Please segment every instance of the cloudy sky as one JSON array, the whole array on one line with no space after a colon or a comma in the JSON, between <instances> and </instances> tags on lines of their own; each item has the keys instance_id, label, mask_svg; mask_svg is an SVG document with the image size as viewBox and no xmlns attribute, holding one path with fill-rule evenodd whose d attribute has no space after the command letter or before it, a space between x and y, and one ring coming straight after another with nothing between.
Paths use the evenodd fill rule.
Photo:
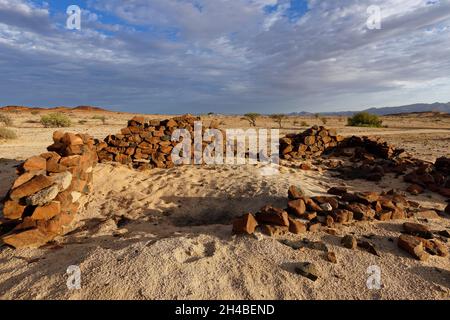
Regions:
<instances>
[{"instance_id":1,"label":"cloudy sky","mask_svg":"<svg viewBox=\"0 0 450 320\"><path fill-rule=\"evenodd\" d=\"M136 0L47 0L0 0L0 105L59 106L96 105L116 110L152 113L202 113L206 112L239 113L250 111L269 113L300 111L320 112L400 105L419 102L450 102L450 0ZM66 29L67 7L76 4L82 9L81 30ZM372 4L381 8L381 30L371 30L366 26L370 15L367 10Z\"/></svg>"}]
</instances>

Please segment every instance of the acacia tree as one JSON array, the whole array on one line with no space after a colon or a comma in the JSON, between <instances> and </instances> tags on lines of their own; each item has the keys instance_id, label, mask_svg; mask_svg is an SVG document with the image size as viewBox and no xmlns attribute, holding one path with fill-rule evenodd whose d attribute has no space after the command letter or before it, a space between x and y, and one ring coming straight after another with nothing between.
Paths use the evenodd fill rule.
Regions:
<instances>
[{"instance_id":1,"label":"acacia tree","mask_svg":"<svg viewBox=\"0 0 450 320\"><path fill-rule=\"evenodd\" d=\"M275 121L275 122L279 124L279 127L281 130L282 126L282 121L286 119L287 117L286 115L282 114L274 114L270 116L271 119Z\"/></svg>"},{"instance_id":2,"label":"acacia tree","mask_svg":"<svg viewBox=\"0 0 450 320\"><path fill-rule=\"evenodd\" d=\"M245 120L249 122L251 126L256 127L256 121L259 116L260 118L260 114L258 113L246 113L242 119Z\"/></svg>"}]
</instances>

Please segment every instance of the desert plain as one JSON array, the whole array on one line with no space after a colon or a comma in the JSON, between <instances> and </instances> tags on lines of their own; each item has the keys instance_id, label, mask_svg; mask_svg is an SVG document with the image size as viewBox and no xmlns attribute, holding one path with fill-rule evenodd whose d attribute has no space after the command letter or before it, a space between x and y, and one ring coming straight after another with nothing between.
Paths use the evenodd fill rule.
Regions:
<instances>
[{"instance_id":1,"label":"desert plain","mask_svg":"<svg viewBox=\"0 0 450 320\"><path fill-rule=\"evenodd\" d=\"M391 189L405 190L409 184L389 173L379 183L362 180L343 180L326 170L303 170L283 160L279 175L262 175L262 165L177 166L170 169L156 169L140 172L123 165L104 163L96 165L94 173L94 191L87 197L70 233L39 249L16 249L6 246L0 247L0 299L264 299L450 299L450 258L433 256L426 262L416 260L398 248L395 242L401 231L403 221L365 222L338 227L336 236L322 231L297 235L289 234L279 237L269 237L260 233L250 236L232 235L232 219L248 212L256 212L267 203L282 208L286 206L288 188L292 185L300 186L309 196L324 195L332 186L345 186L352 191L387 191ZM359 128L346 126L346 117L326 116L326 127L335 129L342 135L382 137L388 142L407 151L418 159L433 162L440 156L450 157L450 115L424 113L382 117L385 128ZM15 167L28 157L43 153L52 142L53 128L45 128L38 122L44 112L18 111L9 114L14 122L12 129L19 135L17 139L0 142L0 197L5 197L16 176ZM89 134L99 139L120 131L135 114L97 111L67 111L73 125L63 131ZM299 133L314 125L325 125L321 118L293 116L284 120L279 134ZM340 239L348 233L360 238L369 237L381 255L377 257L361 249L349 250L341 245ZM327 261L322 250L303 248L295 250L279 240L299 241L304 238L324 244L336 254L338 262L334 264ZM408 199L418 202L423 207L443 212L447 199L429 190L417 196L407 194ZM206 115L201 117L205 124L216 120L222 128L250 128L249 123L240 116ZM294 265L301 262L310 262L316 265L321 276L314 282L295 273ZM415 219L433 230L450 230L450 215L442 213L441 219ZM81 289L69 290L67 286L67 268L72 265L79 266L81 273ZM379 266L381 273L381 289L368 289L369 266ZM257 119L257 128L279 128L277 124L267 117ZM173 115L144 115L149 118L168 119ZM101 121L98 116L105 116L105 122Z\"/></svg>"}]
</instances>

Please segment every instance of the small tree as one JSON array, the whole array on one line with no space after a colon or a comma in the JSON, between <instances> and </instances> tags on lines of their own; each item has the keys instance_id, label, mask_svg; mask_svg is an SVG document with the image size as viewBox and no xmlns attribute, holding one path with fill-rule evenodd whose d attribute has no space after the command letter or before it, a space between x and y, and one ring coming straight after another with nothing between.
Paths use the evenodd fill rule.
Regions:
<instances>
[{"instance_id":1,"label":"small tree","mask_svg":"<svg viewBox=\"0 0 450 320\"><path fill-rule=\"evenodd\" d=\"M348 119L348 126L365 127L382 127L382 121L377 115L368 113L369 112L361 112L356 114L352 117Z\"/></svg>"},{"instance_id":2,"label":"small tree","mask_svg":"<svg viewBox=\"0 0 450 320\"><path fill-rule=\"evenodd\" d=\"M273 120L277 123L278 123L280 130L282 127L282 121L286 119L287 117L286 115L282 114L274 114L269 117Z\"/></svg>"},{"instance_id":3,"label":"small tree","mask_svg":"<svg viewBox=\"0 0 450 320\"><path fill-rule=\"evenodd\" d=\"M245 120L249 122L251 126L256 127L256 121L259 116L260 118L260 114L258 113L246 113L242 119Z\"/></svg>"}]
</instances>

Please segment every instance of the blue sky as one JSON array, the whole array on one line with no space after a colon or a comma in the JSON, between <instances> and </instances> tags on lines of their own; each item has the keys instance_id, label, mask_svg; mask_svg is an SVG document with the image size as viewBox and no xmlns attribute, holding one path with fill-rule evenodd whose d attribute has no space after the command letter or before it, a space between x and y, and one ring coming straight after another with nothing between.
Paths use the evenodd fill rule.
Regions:
<instances>
[{"instance_id":1,"label":"blue sky","mask_svg":"<svg viewBox=\"0 0 450 320\"><path fill-rule=\"evenodd\" d=\"M313 0L96 0L74 1L70 0L0 0L0 65L3 75L0 79L0 105L58 106L94 105L117 110L152 113L201 113L205 112L238 113L256 111L267 113L305 111L320 112L390 106L421 102L450 102L450 1L408 0L345 0L335 1ZM82 8L82 30L65 30L66 8L75 4ZM368 30L365 23L369 17L367 8L372 5L378 5L382 13L382 30Z\"/></svg>"}]
</instances>

